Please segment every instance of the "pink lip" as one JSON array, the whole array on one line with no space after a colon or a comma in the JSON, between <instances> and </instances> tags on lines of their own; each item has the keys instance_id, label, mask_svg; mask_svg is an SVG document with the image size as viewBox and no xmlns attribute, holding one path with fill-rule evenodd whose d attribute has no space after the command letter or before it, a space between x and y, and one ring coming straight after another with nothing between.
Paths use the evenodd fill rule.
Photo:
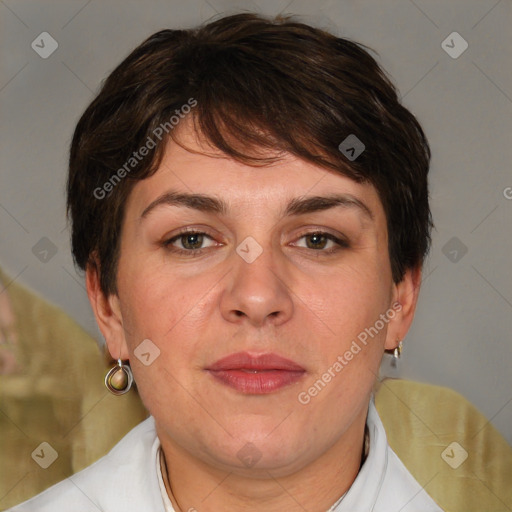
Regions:
<instances>
[{"instance_id":1,"label":"pink lip","mask_svg":"<svg viewBox=\"0 0 512 512\"><path fill-rule=\"evenodd\" d=\"M305 373L305 369L295 362L272 353L253 355L246 352L238 352L223 358L205 369L214 377L224 384L246 394L265 394L270 393L299 380Z\"/></svg>"}]
</instances>

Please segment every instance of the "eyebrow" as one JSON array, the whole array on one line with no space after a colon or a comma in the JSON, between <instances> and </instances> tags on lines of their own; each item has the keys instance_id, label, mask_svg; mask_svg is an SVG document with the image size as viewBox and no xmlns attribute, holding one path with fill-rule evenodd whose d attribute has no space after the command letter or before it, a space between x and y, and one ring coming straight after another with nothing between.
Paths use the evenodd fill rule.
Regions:
<instances>
[{"instance_id":1,"label":"eyebrow","mask_svg":"<svg viewBox=\"0 0 512 512\"><path fill-rule=\"evenodd\" d=\"M283 216L296 216L330 209L335 207L356 208L366 217L373 221L374 217L372 212L364 202L350 194L329 194L325 196L318 196L300 197L292 199L285 208ZM221 199L203 194L193 194L168 191L153 201L145 208L140 217L141 221L149 215L151 211L162 205L175 206L189 208L208 213L213 213L224 215L229 211L228 204Z\"/></svg>"}]
</instances>

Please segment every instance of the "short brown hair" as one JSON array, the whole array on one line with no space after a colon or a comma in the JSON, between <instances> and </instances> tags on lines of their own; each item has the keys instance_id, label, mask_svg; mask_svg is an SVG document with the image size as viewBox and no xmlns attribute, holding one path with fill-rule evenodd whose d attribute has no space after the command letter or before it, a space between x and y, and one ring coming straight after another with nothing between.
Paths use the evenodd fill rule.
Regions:
<instances>
[{"instance_id":1,"label":"short brown hair","mask_svg":"<svg viewBox=\"0 0 512 512\"><path fill-rule=\"evenodd\" d=\"M173 136L169 121L174 114L195 101L192 115L196 129L226 155L250 165L264 165L274 160L278 152L287 152L319 166L336 171L357 181L370 183L376 188L386 214L389 237L389 253L394 282L399 282L407 269L421 265L430 245L431 215L429 207L427 179L430 157L428 142L416 118L400 103L395 88L372 56L359 44L296 21L289 17L269 19L253 14L239 14L224 17L192 30L163 30L152 35L132 52L107 78L97 96L79 120L71 144L67 190L67 211L72 223L72 251L76 264L84 271L88 264L100 264L100 287L105 294L117 293L116 278L121 229L126 201L135 182L148 177L158 169L166 142ZM364 151L353 161L337 147L350 135L355 136L365 145ZM133 153L145 145L147 155L135 163ZM162 125L167 127L160 141L154 134ZM267 157L255 156L258 149L267 151Z\"/></svg>"}]
</instances>

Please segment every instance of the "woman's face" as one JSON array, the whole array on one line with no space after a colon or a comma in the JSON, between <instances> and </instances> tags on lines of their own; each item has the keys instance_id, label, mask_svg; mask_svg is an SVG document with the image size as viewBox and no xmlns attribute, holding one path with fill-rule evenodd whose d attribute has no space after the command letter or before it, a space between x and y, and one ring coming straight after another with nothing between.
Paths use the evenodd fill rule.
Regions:
<instances>
[{"instance_id":1,"label":"woman's face","mask_svg":"<svg viewBox=\"0 0 512 512\"><path fill-rule=\"evenodd\" d=\"M218 468L241 472L251 466L272 471L275 476L289 474L315 460L364 424L368 401L384 348L394 348L407 329L415 297L409 273L399 286L392 282L385 215L374 186L356 182L288 155L273 166L254 168L225 158L190 152L171 142L158 172L134 186L126 206L117 279L118 295L108 297L111 315L96 314L113 358L129 359L142 400L155 419L161 441ZM204 151L206 146L196 139L189 127L182 127L181 139L188 148Z\"/></svg>"}]
</instances>

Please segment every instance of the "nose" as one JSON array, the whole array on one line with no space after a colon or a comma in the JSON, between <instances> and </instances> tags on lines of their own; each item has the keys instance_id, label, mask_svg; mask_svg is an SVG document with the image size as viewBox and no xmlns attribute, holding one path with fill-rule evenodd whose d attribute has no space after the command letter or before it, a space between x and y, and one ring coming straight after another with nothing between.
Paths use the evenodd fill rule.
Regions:
<instances>
[{"instance_id":1,"label":"nose","mask_svg":"<svg viewBox=\"0 0 512 512\"><path fill-rule=\"evenodd\" d=\"M289 280L284 261L278 262L271 248L265 248L261 254L253 261L249 263L235 251L232 256L232 271L227 274L225 288L222 293L220 304L222 316L228 321L240 324L247 323L255 327L262 327L269 323L275 326L285 323L293 314L293 303Z\"/></svg>"}]
</instances>

